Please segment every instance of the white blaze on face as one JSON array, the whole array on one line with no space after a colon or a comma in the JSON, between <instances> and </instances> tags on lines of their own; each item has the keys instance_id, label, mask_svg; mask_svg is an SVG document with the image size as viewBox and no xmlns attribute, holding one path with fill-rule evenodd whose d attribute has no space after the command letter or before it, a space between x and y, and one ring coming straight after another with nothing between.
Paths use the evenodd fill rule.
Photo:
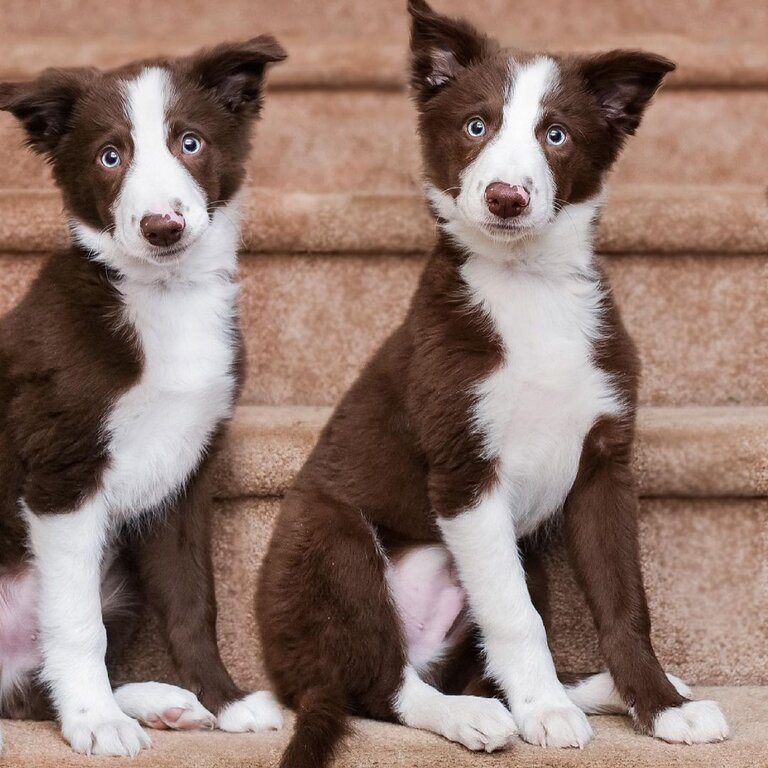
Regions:
<instances>
[{"instance_id":1,"label":"white blaze on face","mask_svg":"<svg viewBox=\"0 0 768 768\"><path fill-rule=\"evenodd\" d=\"M136 79L125 83L125 107L131 130L133 153L120 193L114 205L115 240L128 254L152 258L152 248L142 235L140 225L142 217L153 214L181 214L186 222L185 232L178 246L183 247L196 240L209 225L206 195L183 164L169 149L168 138L167 111L172 98L172 86L168 71L158 68L147 68Z\"/></svg>"},{"instance_id":2,"label":"white blaze on face","mask_svg":"<svg viewBox=\"0 0 768 768\"><path fill-rule=\"evenodd\" d=\"M488 237L491 233L483 226L495 220L486 205L485 190L491 183L498 182L522 186L529 192L530 201L525 211L515 218L514 225L528 229L541 229L551 222L554 214L555 183L543 149L536 135L536 130L541 118L542 101L557 84L558 72L556 62L548 57L539 57L525 64L510 61L510 88L504 105L501 128L475 159L462 173L460 179L460 192L456 199L434 189L427 189L430 199L442 217L449 222L448 230L472 249L479 229Z\"/></svg>"}]
</instances>

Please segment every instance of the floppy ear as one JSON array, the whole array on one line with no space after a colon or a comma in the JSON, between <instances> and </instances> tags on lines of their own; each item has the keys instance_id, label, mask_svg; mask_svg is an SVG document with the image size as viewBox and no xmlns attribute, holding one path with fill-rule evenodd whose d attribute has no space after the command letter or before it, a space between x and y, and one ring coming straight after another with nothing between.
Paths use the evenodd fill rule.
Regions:
<instances>
[{"instance_id":1,"label":"floppy ear","mask_svg":"<svg viewBox=\"0 0 768 768\"><path fill-rule=\"evenodd\" d=\"M192 70L202 87L211 91L217 100L231 112L255 117L261 109L261 96L266 67L270 64L284 60L287 55L281 45L270 35L262 35L242 43L224 44L198 54L192 58Z\"/></svg>"},{"instance_id":2,"label":"floppy ear","mask_svg":"<svg viewBox=\"0 0 768 768\"><path fill-rule=\"evenodd\" d=\"M70 119L77 100L81 97L87 87L97 76L97 70L86 68L80 69L51 69L44 71L37 79L26 82L0 82L0 110L11 112L21 123L26 132L28 145L35 151L41 154L49 154L53 152L61 139L70 127Z\"/></svg>"},{"instance_id":3,"label":"floppy ear","mask_svg":"<svg viewBox=\"0 0 768 768\"><path fill-rule=\"evenodd\" d=\"M582 69L588 88L595 97L609 124L625 135L633 135L640 123L643 113L666 74L676 69L673 62L659 55L637 51L614 50L610 52L587 57L583 60Z\"/></svg>"},{"instance_id":4,"label":"floppy ear","mask_svg":"<svg viewBox=\"0 0 768 768\"><path fill-rule=\"evenodd\" d=\"M480 33L464 20L451 18L435 13L425 0L408 0L408 10L411 16L411 85L418 101L425 102L433 96L445 85L455 78L461 70L484 57L495 46L488 38Z\"/></svg>"}]
</instances>

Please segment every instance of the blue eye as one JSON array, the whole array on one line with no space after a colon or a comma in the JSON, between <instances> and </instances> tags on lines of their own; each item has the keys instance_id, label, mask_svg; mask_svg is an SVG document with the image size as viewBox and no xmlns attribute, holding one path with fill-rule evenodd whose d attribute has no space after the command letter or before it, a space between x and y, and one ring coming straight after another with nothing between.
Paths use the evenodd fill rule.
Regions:
<instances>
[{"instance_id":1,"label":"blue eye","mask_svg":"<svg viewBox=\"0 0 768 768\"><path fill-rule=\"evenodd\" d=\"M483 120L478 117L472 117L466 124L465 129L468 135L473 138L480 138L486 134L486 126Z\"/></svg>"},{"instance_id":2,"label":"blue eye","mask_svg":"<svg viewBox=\"0 0 768 768\"><path fill-rule=\"evenodd\" d=\"M121 163L121 156L115 148L110 146L103 150L100 156L100 161L103 166L108 169L112 169L118 167Z\"/></svg>"},{"instance_id":3,"label":"blue eye","mask_svg":"<svg viewBox=\"0 0 768 768\"><path fill-rule=\"evenodd\" d=\"M202 148L202 140L195 134L190 132L183 135L181 143L182 145L182 151L186 154L193 155L199 153Z\"/></svg>"},{"instance_id":4,"label":"blue eye","mask_svg":"<svg viewBox=\"0 0 768 768\"><path fill-rule=\"evenodd\" d=\"M553 146L560 146L566 141L567 135L564 128L558 124L554 124L547 129L546 134L546 138L548 143Z\"/></svg>"}]
</instances>

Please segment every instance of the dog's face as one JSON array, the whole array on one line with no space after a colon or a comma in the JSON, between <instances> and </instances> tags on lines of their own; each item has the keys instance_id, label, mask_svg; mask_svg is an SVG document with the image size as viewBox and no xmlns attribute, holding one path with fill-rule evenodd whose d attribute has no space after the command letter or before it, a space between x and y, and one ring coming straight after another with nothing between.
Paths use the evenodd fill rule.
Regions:
<instances>
[{"instance_id":1,"label":"dog's face","mask_svg":"<svg viewBox=\"0 0 768 768\"><path fill-rule=\"evenodd\" d=\"M259 112L265 67L286 57L280 45L270 37L260 37L241 44L224 45L188 58L131 65L109 72L86 69L49 70L30 83L0 83L0 108L13 112L26 129L29 146L49 158L77 238L108 254L118 269L122 259L160 264L179 257L208 230L215 210L230 201L242 184L249 145L250 125Z\"/></svg>"},{"instance_id":2,"label":"dog's face","mask_svg":"<svg viewBox=\"0 0 768 768\"><path fill-rule=\"evenodd\" d=\"M596 197L626 138L636 130L643 112L665 74L675 67L670 61L652 54L624 51L581 57L557 57L506 50L465 23L435 14L423 0L410 0L412 65L411 84L419 114L419 125L430 200L439 216L453 224L453 231L473 231L502 244L544 230L565 207Z\"/></svg>"}]
</instances>

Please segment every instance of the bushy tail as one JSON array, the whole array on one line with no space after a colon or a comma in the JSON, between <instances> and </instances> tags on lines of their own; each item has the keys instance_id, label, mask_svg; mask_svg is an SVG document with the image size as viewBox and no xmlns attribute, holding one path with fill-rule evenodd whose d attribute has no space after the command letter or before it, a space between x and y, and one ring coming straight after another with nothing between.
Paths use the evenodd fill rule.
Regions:
<instances>
[{"instance_id":1,"label":"bushy tail","mask_svg":"<svg viewBox=\"0 0 768 768\"><path fill-rule=\"evenodd\" d=\"M308 689L300 699L294 732L280 762L280 768L325 768L335 756L343 739L349 733L349 716L345 704L345 697L334 686L322 686Z\"/></svg>"}]
</instances>

